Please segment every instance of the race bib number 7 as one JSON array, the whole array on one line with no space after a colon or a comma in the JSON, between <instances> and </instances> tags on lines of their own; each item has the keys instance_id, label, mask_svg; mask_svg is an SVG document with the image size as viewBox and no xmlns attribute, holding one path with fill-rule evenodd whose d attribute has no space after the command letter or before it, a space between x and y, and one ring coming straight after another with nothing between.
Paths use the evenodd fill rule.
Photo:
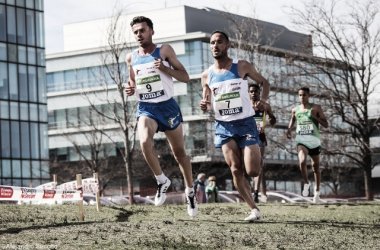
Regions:
<instances>
[{"instance_id":1,"label":"race bib number 7","mask_svg":"<svg viewBox=\"0 0 380 250\"><path fill-rule=\"evenodd\" d=\"M145 100L157 98L165 94L164 93L162 82L159 74L156 75L148 76L146 77L136 78L136 87L138 91L140 99Z\"/></svg>"},{"instance_id":2,"label":"race bib number 7","mask_svg":"<svg viewBox=\"0 0 380 250\"><path fill-rule=\"evenodd\" d=\"M305 124L301 124L297 125L298 127L298 131L299 135L306 135L313 134L314 132L313 124L311 123L307 123Z\"/></svg>"},{"instance_id":3,"label":"race bib number 7","mask_svg":"<svg viewBox=\"0 0 380 250\"><path fill-rule=\"evenodd\" d=\"M242 112L243 111L241 98L239 92L233 92L231 93L222 94L215 96L215 101L216 109L220 111L219 112L221 116L238 114Z\"/></svg>"}]
</instances>

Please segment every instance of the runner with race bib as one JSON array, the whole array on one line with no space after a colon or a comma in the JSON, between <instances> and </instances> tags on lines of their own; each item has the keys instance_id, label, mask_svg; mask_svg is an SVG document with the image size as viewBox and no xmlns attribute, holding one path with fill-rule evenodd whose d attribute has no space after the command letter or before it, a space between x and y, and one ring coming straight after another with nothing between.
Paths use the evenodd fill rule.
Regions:
<instances>
[{"instance_id":1,"label":"runner with race bib","mask_svg":"<svg viewBox=\"0 0 380 250\"><path fill-rule=\"evenodd\" d=\"M244 220L251 221L259 220L261 216L260 212L253 199L249 184L244 176L243 163L243 159L247 174L252 177L258 176L260 172L261 162L260 147L262 146L253 117L254 113L248 92L248 77L260 84L263 88L263 95L261 99L255 103L255 107L259 109L264 107L269 93L270 85L268 81L255 70L254 66L243 60L232 59L228 57L228 50L231 46L227 34L221 31L213 31L210 41L210 46L214 59L214 64L208 69L203 72L201 80L203 89L203 99L200 103L200 107L203 111L207 111L211 110L211 95L215 96L213 104L215 115L215 138L214 143L216 148L222 148L225 159L231 170L235 187L240 193L251 209L251 214Z\"/></svg>"},{"instance_id":2,"label":"runner with race bib","mask_svg":"<svg viewBox=\"0 0 380 250\"><path fill-rule=\"evenodd\" d=\"M276 123L276 118L273 113L271 106L267 102L263 109L259 109L255 108L255 103L260 100L261 96L260 86L256 84L249 84L249 93L251 101L251 105L255 112L254 117L259 135L260 140L264 146L260 148L261 157L264 159L265 150L267 143L265 131L266 123L266 118L268 115L269 124L273 127ZM266 203L266 184L265 177L264 164L262 164L260 175L251 179L254 181L254 200L257 204L259 201L259 190L261 184L261 200Z\"/></svg>"},{"instance_id":3,"label":"runner with race bib","mask_svg":"<svg viewBox=\"0 0 380 250\"><path fill-rule=\"evenodd\" d=\"M301 104L292 110L292 117L286 134L289 139L291 139L291 130L294 124L297 123L296 132L296 141L301 172L304 180L304 187L302 193L303 196L309 196L309 190L310 184L308 178L306 162L308 154L311 158L311 163L314 174L315 182L315 189L313 201L315 203L319 203L321 175L319 168L320 162L321 144L319 130L319 124L326 128L329 126L326 118L320 105L309 103L310 92L308 87L301 87L298 92L298 94Z\"/></svg>"},{"instance_id":4,"label":"runner with race bib","mask_svg":"<svg viewBox=\"0 0 380 250\"><path fill-rule=\"evenodd\" d=\"M157 192L155 198L155 205L160 206L165 202L166 196L166 192L171 183L170 179L166 177L162 170L158 159L158 155L154 147L154 134L158 132L164 132L169 142L173 152L174 157L178 163L186 184L185 192L188 205L188 214L193 217L198 213L198 207L194 190L192 186L192 168L190 159L186 154L184 146L182 123L183 121L180 108L173 98L174 91L173 78L179 81L187 83L189 79L188 73L178 59L172 47L167 44L161 45L157 45L152 42L152 37L154 34L153 23L149 18L142 16L136 16L130 23L135 39L140 47L127 55L127 63L129 71L129 80L125 90L128 96L135 95L139 103L136 115L138 122L138 132L141 149L146 160L155 175L157 183Z\"/></svg>"}]
</instances>

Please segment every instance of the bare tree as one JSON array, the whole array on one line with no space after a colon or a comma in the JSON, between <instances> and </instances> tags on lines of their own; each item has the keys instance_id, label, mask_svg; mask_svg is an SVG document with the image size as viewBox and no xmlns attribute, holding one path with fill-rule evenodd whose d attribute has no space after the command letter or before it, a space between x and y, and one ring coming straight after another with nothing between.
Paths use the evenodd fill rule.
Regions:
<instances>
[{"instance_id":1,"label":"bare tree","mask_svg":"<svg viewBox=\"0 0 380 250\"><path fill-rule=\"evenodd\" d=\"M65 159L75 162L74 164L58 162L57 155L52 155L53 158L51 159L53 172L57 174L59 173L60 178L65 178L70 175L69 179L81 170L83 174L92 176L93 173L98 173L101 189L105 188L109 181L115 177L120 176L121 170L115 160L110 158L111 151L115 150L113 144L109 142L104 134L105 121L95 113L90 111L89 107L84 108L82 107L78 113L78 108L67 110L67 117L66 121L62 121L66 124L65 129L58 129L58 135L72 144L69 154L72 159ZM114 168L110 171L110 164ZM71 172L73 174L67 174Z\"/></svg>"},{"instance_id":2,"label":"bare tree","mask_svg":"<svg viewBox=\"0 0 380 250\"><path fill-rule=\"evenodd\" d=\"M137 104L134 97L127 97L124 92L125 85L128 81L128 71L125 62L126 54L131 51L132 45L128 43L129 40L127 34L128 26L125 19L123 8L115 7L113 15L109 20L109 24L106 33L106 46L101 48L100 59L102 65L92 72L97 81L96 86L91 92L82 91L82 95L88 102L91 108L94 112L108 123L105 130L97 130L109 139L118 149L122 157L125 166L127 179L130 204L133 204L133 173L132 175L133 156L135 151L136 131L137 123L134 116ZM99 109L99 103L102 103L103 108ZM122 139L122 143L118 142Z\"/></svg>"},{"instance_id":3,"label":"bare tree","mask_svg":"<svg viewBox=\"0 0 380 250\"><path fill-rule=\"evenodd\" d=\"M355 0L340 1L334 0L327 2L315 0L307 0L300 6L288 6L289 13L298 29L312 34L314 54L321 58L306 54L289 54L288 61L294 65L293 76L300 76L298 86L307 83L313 83L315 90L322 99L326 100L326 104L329 108L326 113L335 126L331 126L326 132L333 138L325 149L325 153L332 156L337 155L344 156L345 162L351 162L364 170L366 196L367 200L373 200L371 177L371 170L375 165L372 161L373 151L370 146L370 136L380 125L379 117L371 118L368 109L370 99L379 83L380 43L380 28L378 24L380 7L378 1L370 0L363 1ZM333 143L339 140L341 144Z\"/></svg>"}]
</instances>

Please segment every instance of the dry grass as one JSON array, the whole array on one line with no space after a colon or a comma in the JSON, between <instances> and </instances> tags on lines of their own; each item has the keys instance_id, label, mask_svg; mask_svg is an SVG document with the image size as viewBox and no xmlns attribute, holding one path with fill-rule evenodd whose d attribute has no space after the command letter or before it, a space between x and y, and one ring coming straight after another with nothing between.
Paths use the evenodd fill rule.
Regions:
<instances>
[{"instance_id":1,"label":"dry grass","mask_svg":"<svg viewBox=\"0 0 380 250\"><path fill-rule=\"evenodd\" d=\"M194 219L189 218L184 205L165 205L161 207L148 206L104 207L99 214L93 206L85 206L85 222L78 222L77 216L78 210L77 206L72 205L50 206L22 205L0 205L0 250L10 246L22 246L29 245L58 246L59 249L217 249L378 249L380 240L380 203L372 203L362 203L320 204L316 205L306 204L260 204L262 215L262 220L254 223L248 223L242 220L247 215L249 210L247 204L213 204L201 205L199 215Z\"/></svg>"}]
</instances>

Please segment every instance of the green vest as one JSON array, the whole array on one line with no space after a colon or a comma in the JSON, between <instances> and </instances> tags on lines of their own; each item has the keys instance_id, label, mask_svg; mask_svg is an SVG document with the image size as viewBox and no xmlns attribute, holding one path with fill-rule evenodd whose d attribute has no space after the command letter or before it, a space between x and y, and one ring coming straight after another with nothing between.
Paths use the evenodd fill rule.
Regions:
<instances>
[{"instance_id":1,"label":"green vest","mask_svg":"<svg viewBox=\"0 0 380 250\"><path fill-rule=\"evenodd\" d=\"M310 112L314 104L310 102L309 109L304 113L300 111L300 106L296 106L296 119L297 123L296 134L296 141L297 145L301 144L311 149L321 146L319 128L319 124L312 116Z\"/></svg>"}]
</instances>

